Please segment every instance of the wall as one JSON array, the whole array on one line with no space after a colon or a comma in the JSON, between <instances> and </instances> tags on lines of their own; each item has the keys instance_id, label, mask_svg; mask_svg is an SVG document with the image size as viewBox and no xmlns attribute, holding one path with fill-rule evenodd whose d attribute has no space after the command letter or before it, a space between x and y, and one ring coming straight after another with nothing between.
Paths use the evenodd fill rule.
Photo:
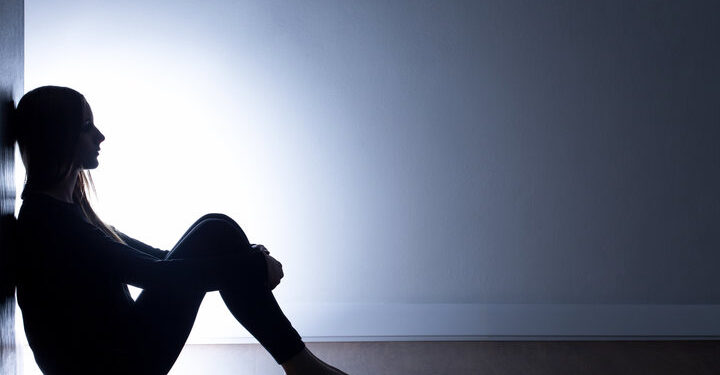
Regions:
<instances>
[{"instance_id":1,"label":"wall","mask_svg":"<svg viewBox=\"0 0 720 375\"><path fill-rule=\"evenodd\" d=\"M170 247L190 222L208 210L228 213L241 223L253 242L264 244L283 262L286 276L276 294L306 337L395 338L563 335L709 335L718 334L720 237L720 148L718 8L715 2L625 1L444 1L282 2L274 1L138 2L66 2L31 0L27 9L28 88L51 83L70 85L85 93L107 138L96 175L104 218L122 230L161 247ZM198 323L209 338L246 336L225 314L206 311Z\"/></svg>"},{"instance_id":2,"label":"wall","mask_svg":"<svg viewBox=\"0 0 720 375\"><path fill-rule=\"evenodd\" d=\"M22 0L0 1L0 375L14 374L16 370L16 354L14 324L15 303L11 261L15 198L14 165L14 142L9 133L8 124L10 112L23 93L24 10Z\"/></svg>"}]
</instances>

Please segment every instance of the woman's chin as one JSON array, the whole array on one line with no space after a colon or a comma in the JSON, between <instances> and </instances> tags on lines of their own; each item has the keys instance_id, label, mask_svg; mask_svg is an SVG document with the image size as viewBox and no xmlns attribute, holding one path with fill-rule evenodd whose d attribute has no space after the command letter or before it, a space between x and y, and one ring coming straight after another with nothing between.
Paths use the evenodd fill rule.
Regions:
<instances>
[{"instance_id":1,"label":"woman's chin","mask_svg":"<svg viewBox=\"0 0 720 375\"><path fill-rule=\"evenodd\" d=\"M94 169L98 167L99 163L97 160L93 160L83 164L83 169Z\"/></svg>"}]
</instances>

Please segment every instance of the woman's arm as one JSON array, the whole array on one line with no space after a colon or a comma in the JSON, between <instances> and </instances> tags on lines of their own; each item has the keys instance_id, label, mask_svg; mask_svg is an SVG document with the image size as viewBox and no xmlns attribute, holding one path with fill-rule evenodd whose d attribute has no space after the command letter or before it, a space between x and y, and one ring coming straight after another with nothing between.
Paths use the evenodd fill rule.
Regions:
<instances>
[{"instance_id":1,"label":"woman's arm","mask_svg":"<svg viewBox=\"0 0 720 375\"><path fill-rule=\"evenodd\" d=\"M74 272L93 273L144 289L155 287L211 291L251 283L265 285L267 278L267 265L263 251L253 252L238 252L234 254L206 257L160 259L137 248L116 242L97 227L85 222L80 222L63 228L57 234L59 241L71 243L73 251L70 259L66 259L67 266Z\"/></svg>"},{"instance_id":2,"label":"woman's arm","mask_svg":"<svg viewBox=\"0 0 720 375\"><path fill-rule=\"evenodd\" d=\"M121 232L111 225L112 228L127 245L154 257L158 259L164 259L169 251L159 249L144 243Z\"/></svg>"}]
</instances>

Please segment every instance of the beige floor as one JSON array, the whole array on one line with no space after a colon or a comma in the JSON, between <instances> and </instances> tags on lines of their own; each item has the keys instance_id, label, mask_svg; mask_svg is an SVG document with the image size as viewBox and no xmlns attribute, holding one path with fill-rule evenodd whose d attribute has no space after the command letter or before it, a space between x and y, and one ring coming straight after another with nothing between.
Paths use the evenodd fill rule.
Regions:
<instances>
[{"instance_id":1,"label":"beige floor","mask_svg":"<svg viewBox=\"0 0 720 375\"><path fill-rule=\"evenodd\" d=\"M493 341L489 342L393 342L349 343L307 343L308 347L319 357L353 375L397 375L402 374L425 375L451 374L455 375L472 374L532 375L537 374L601 374L605 375L626 374L720 374L720 341L656 341L574 342L570 341L542 342ZM209 374L220 375L229 374L264 375L283 374L282 370L259 345L246 344L242 345L187 345L170 374Z\"/></svg>"}]
</instances>

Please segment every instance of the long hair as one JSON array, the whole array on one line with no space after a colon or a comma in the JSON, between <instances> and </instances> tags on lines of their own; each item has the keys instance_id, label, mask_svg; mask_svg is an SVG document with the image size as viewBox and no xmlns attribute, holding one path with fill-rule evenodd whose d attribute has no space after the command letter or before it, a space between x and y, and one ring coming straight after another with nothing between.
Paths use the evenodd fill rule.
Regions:
<instances>
[{"instance_id":1,"label":"long hair","mask_svg":"<svg viewBox=\"0 0 720 375\"><path fill-rule=\"evenodd\" d=\"M14 133L26 171L26 181L20 197L24 199L26 193L49 188L59 182L74 170L74 155L83 121L83 95L71 88L55 86L43 86L30 91L23 96L17 105L14 122ZM95 187L89 170L81 170L78 174L73 193L73 200L79 204L83 213L89 221L118 242L124 243L116 231L102 221L94 211L88 198L91 189L95 194Z\"/></svg>"}]
</instances>

